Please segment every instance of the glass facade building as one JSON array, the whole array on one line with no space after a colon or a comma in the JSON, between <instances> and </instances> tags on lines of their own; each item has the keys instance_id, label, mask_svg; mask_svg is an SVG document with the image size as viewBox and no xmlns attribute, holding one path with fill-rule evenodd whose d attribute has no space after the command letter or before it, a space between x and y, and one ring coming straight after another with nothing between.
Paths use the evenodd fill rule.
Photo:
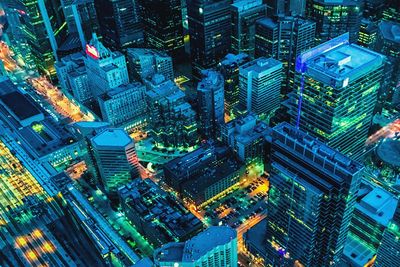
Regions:
<instances>
[{"instance_id":1,"label":"glass facade building","mask_svg":"<svg viewBox=\"0 0 400 267\"><path fill-rule=\"evenodd\" d=\"M291 123L297 125L303 130L317 137L328 145L355 159L359 158L363 155L364 145L367 138L375 106L377 102L377 93L381 86L385 57L368 49L352 44L348 44L348 36L344 35L312 49L298 57L296 65L295 89L289 96L287 103L290 109Z\"/></svg>"},{"instance_id":2,"label":"glass facade building","mask_svg":"<svg viewBox=\"0 0 400 267\"><path fill-rule=\"evenodd\" d=\"M268 218L266 234L267 246L265 261L274 266L293 266L294 262L299 262L305 266L330 266L336 264L340 261L356 199L356 192L359 186L363 167L359 164L327 146L315 138L286 123L282 123L272 129L270 175L270 190L268 202Z\"/></svg>"}]
</instances>

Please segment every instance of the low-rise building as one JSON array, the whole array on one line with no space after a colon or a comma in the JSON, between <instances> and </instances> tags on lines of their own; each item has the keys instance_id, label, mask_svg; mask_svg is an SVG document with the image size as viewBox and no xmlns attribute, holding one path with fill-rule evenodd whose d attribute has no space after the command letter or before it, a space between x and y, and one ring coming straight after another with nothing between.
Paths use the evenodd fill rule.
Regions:
<instances>
[{"instance_id":1,"label":"low-rise building","mask_svg":"<svg viewBox=\"0 0 400 267\"><path fill-rule=\"evenodd\" d=\"M146 237L156 248L169 242L180 242L185 241L203 229L203 223L176 201L173 196L159 188L152 180L148 179L143 180L139 178L124 186L119 189L119 196L122 207L125 214L128 219L142 235Z\"/></svg>"}]
</instances>

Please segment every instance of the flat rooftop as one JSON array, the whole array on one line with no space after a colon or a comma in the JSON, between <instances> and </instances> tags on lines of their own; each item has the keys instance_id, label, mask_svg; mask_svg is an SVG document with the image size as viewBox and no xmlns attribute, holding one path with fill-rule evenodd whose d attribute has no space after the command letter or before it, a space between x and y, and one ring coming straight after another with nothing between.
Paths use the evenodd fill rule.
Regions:
<instances>
[{"instance_id":1,"label":"flat rooftop","mask_svg":"<svg viewBox=\"0 0 400 267\"><path fill-rule=\"evenodd\" d=\"M356 203L356 208L365 214L372 219L384 226L388 225L394 214L397 206L398 201L393 195L386 191L380 188L376 187L364 197L361 199L360 203Z\"/></svg>"},{"instance_id":2,"label":"flat rooftop","mask_svg":"<svg viewBox=\"0 0 400 267\"><path fill-rule=\"evenodd\" d=\"M399 44L400 46L400 24L398 23L393 22L389 21L382 21L378 26L381 33L384 38L391 41Z\"/></svg>"},{"instance_id":3,"label":"flat rooftop","mask_svg":"<svg viewBox=\"0 0 400 267\"><path fill-rule=\"evenodd\" d=\"M159 249L155 251L154 257L157 261L166 262L192 262L196 261L206 254L211 251L216 247L225 245L237 238L237 234L235 230L227 226L212 226L197 235L189 240L185 242L177 243L170 243L165 245Z\"/></svg>"},{"instance_id":4,"label":"flat rooftop","mask_svg":"<svg viewBox=\"0 0 400 267\"><path fill-rule=\"evenodd\" d=\"M357 267L363 267L373 258L376 253L377 252L373 250L360 242L359 243L356 237L355 239L352 235L348 235L345 246L344 247L343 253L345 258L352 263L352 266Z\"/></svg>"},{"instance_id":5,"label":"flat rooftop","mask_svg":"<svg viewBox=\"0 0 400 267\"><path fill-rule=\"evenodd\" d=\"M34 116L42 114L42 113L39 108L37 108L35 104L23 94L17 91L15 91L0 96L1 101L5 104L7 108L11 111L17 116L20 121L24 120Z\"/></svg>"},{"instance_id":6,"label":"flat rooftop","mask_svg":"<svg viewBox=\"0 0 400 267\"><path fill-rule=\"evenodd\" d=\"M376 152L379 158L386 163L395 167L400 167L400 140L386 139L381 142L381 144L377 147Z\"/></svg>"},{"instance_id":7,"label":"flat rooftop","mask_svg":"<svg viewBox=\"0 0 400 267\"><path fill-rule=\"evenodd\" d=\"M249 60L250 59L249 55L245 53L234 54L228 53L221 62L221 65L227 66L236 65L236 66L241 64Z\"/></svg>"},{"instance_id":8,"label":"flat rooftop","mask_svg":"<svg viewBox=\"0 0 400 267\"><path fill-rule=\"evenodd\" d=\"M114 128L116 129L107 129L97 135L91 139L92 143L97 146L112 147L120 147L125 146L134 141L130 137L125 130L118 128Z\"/></svg>"},{"instance_id":9,"label":"flat rooftop","mask_svg":"<svg viewBox=\"0 0 400 267\"><path fill-rule=\"evenodd\" d=\"M301 58L305 58L305 73L316 80L338 88L346 87L350 83L363 76L383 66L385 60L384 56L366 48L353 44L348 44L348 36L342 35L307 51L298 57ZM296 62L296 69L298 68Z\"/></svg>"},{"instance_id":10,"label":"flat rooftop","mask_svg":"<svg viewBox=\"0 0 400 267\"><path fill-rule=\"evenodd\" d=\"M260 57L241 66L239 70L240 75L243 76L248 76L249 71L250 72L254 74L258 77L262 77L263 76L271 73L282 68L282 63L274 58L270 58Z\"/></svg>"}]
</instances>

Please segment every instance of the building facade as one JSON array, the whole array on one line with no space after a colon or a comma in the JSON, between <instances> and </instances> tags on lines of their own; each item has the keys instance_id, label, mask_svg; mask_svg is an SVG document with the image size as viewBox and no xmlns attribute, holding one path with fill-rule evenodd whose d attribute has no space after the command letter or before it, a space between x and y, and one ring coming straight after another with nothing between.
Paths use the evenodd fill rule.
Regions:
<instances>
[{"instance_id":1,"label":"building facade","mask_svg":"<svg viewBox=\"0 0 400 267\"><path fill-rule=\"evenodd\" d=\"M271 136L270 187L268 203L269 218L267 224L266 239L267 245L265 259L267 264L283 266L293 266L294 262L299 262L305 266L331 266L340 262L353 211L355 206L356 194L360 183L363 167L358 163L348 158L307 134L286 123L282 123L273 128Z\"/></svg>"},{"instance_id":2,"label":"building facade","mask_svg":"<svg viewBox=\"0 0 400 267\"><path fill-rule=\"evenodd\" d=\"M223 77L219 72L212 70L206 70L202 72L202 80L198 83L197 88L197 95L199 111L200 124L200 128L203 133L206 137L213 137L217 132L220 126L220 125L224 123L224 81Z\"/></svg>"},{"instance_id":3,"label":"building facade","mask_svg":"<svg viewBox=\"0 0 400 267\"><path fill-rule=\"evenodd\" d=\"M280 101L280 93L282 78L282 64L280 61L270 58L260 57L241 66L239 70L239 104L241 109L248 113L252 112L260 116L266 116L279 107Z\"/></svg>"},{"instance_id":4,"label":"building facade","mask_svg":"<svg viewBox=\"0 0 400 267\"><path fill-rule=\"evenodd\" d=\"M116 195L118 188L130 182L134 178L139 177L139 163L135 149L134 142L126 132L122 129L110 129L112 128L102 131L91 139L91 143L97 168L98 168L102 184L107 194Z\"/></svg>"}]
</instances>

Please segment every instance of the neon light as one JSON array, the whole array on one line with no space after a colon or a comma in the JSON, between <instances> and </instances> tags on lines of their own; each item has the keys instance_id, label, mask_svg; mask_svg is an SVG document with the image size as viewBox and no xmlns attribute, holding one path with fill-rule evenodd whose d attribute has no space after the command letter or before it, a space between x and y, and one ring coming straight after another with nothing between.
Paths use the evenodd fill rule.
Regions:
<instances>
[{"instance_id":1,"label":"neon light","mask_svg":"<svg viewBox=\"0 0 400 267\"><path fill-rule=\"evenodd\" d=\"M95 59L99 59L99 53L97 49L95 49L97 48L88 44L86 44L86 54L90 56Z\"/></svg>"}]
</instances>

